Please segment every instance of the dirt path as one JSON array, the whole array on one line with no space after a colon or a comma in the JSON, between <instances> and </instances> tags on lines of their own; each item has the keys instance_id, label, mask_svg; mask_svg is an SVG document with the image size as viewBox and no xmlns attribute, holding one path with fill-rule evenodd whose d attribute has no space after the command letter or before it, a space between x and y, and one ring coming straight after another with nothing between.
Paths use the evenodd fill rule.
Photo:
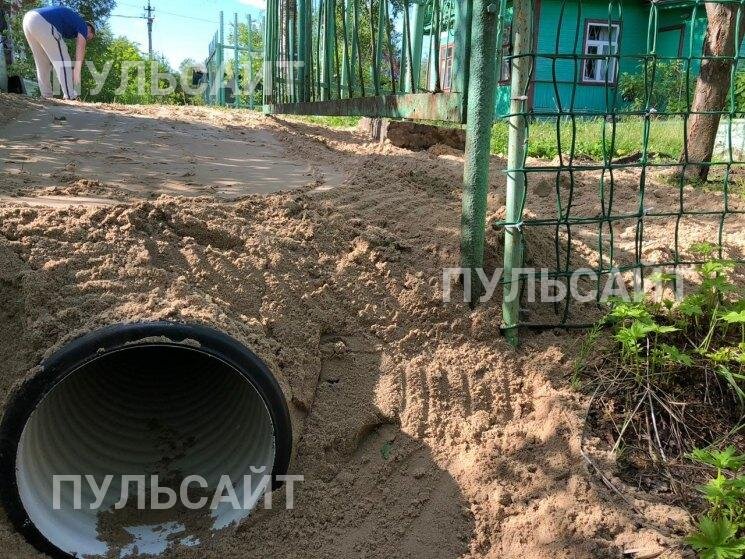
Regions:
<instances>
[{"instance_id":1,"label":"dirt path","mask_svg":"<svg viewBox=\"0 0 745 559\"><path fill-rule=\"evenodd\" d=\"M113 207L30 208L11 199L0 202L0 314L0 407L12 386L55 345L105 323L148 318L199 320L225 329L252 347L282 379L294 412L304 419L292 472L304 474L294 510L261 511L227 538L210 542L205 550L175 549L172 558L244 557L321 558L341 557L557 559L688 556L679 543L688 526L687 513L671 505L672 494L641 494L615 478L607 441L597 441L583 431L587 401L567 386L579 335L562 331L528 334L520 351L512 351L499 334L501 302L497 299L474 310L442 302L442 269L458 266L462 155L443 148L417 154L369 143L356 133L206 109L85 107L73 110L71 118L95 119L112 132L124 128L144 142L160 144L179 172L192 168L184 134L198 121L201 132L259 139L269 133L283 152L317 172L347 176L343 185L330 189L293 183L295 165L275 189L294 191L227 202L220 196L193 198L166 196L142 201L143 193L164 193L141 179L134 187L117 161L106 165L106 157L123 153L100 148L98 131L80 132L107 180L89 174L105 197L121 202ZM33 181L12 187L18 176L4 174L0 189L33 195L35 180L45 181L37 192L73 187L47 173L68 156L43 156L30 140L4 139L3 153L25 154L34 160ZM0 517L0 547L20 559L39 557ZM503 181L496 158L489 212L492 218L503 213ZM173 186L172 169L147 159L136 177L158 176ZM621 182L630 194L618 197L617 205L633 209L636 177L629 175ZM623 492L623 499L603 485L587 457ZM582 211L592 211L593 177L586 177L587 196L580 196ZM500 251L500 234L489 230L489 259L495 260ZM743 222L737 221L732 240L742 250ZM235 169L229 166L215 180L205 168L203 179L218 183ZM539 197L534 212L547 211L553 201ZM537 255L553 242L539 239L531 245ZM592 243L578 240L583 256L592 258ZM657 248L664 246L669 232L660 227ZM661 203L675 199L659 184ZM144 158L145 144L131 147Z\"/></svg>"},{"instance_id":2,"label":"dirt path","mask_svg":"<svg viewBox=\"0 0 745 559\"><path fill-rule=\"evenodd\" d=\"M60 103L37 105L0 128L0 157L4 179L0 185L0 198L20 197L32 205L57 205L68 203L106 205L125 198L151 199L163 194L190 196L206 195L219 199L229 200L252 194L267 194L300 188L318 181L332 187L340 185L344 177L333 169L294 157L271 131L257 127L233 129L210 122L196 113L186 120L146 114L128 113L104 107L82 107Z\"/></svg>"}]
</instances>

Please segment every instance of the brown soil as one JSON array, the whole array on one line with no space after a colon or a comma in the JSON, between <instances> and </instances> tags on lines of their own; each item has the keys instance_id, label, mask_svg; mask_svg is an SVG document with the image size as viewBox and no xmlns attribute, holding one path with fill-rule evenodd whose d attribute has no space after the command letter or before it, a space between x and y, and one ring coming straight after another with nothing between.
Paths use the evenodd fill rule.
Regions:
<instances>
[{"instance_id":1,"label":"brown soil","mask_svg":"<svg viewBox=\"0 0 745 559\"><path fill-rule=\"evenodd\" d=\"M81 106L75 110L105 113L114 123L135 117L147 131L165 120L231 135L258 128L275 139L295 158L346 176L341 186L320 182L269 196L248 195L230 198L157 196L142 200L137 189L119 190L109 206L35 207L5 199L0 209L0 410L11 388L58 345L96 327L118 321L166 318L200 321L225 329L259 354L281 380L295 417L297 445L292 471L304 475L293 510L259 511L243 525L198 549L177 549L173 558L298 557L529 558L655 557L689 557L679 541L690 525L686 512L668 504L669 495L640 493L618 481L608 444L584 433L587 398L569 389L567 380L580 335L559 330L525 334L521 350L512 351L500 335L501 304L498 298L472 311L460 304L442 304L441 270L458 266L462 155L445 148L416 153L370 143L356 133L238 113L203 109ZM0 515L0 555L22 559L39 557ZM503 161L494 158L489 213L494 220L504 215ZM649 224L644 254L650 257L669 250L669 222ZM617 208L635 211L638 173L618 174ZM535 263L555 260L553 236L532 230L527 241ZM536 215L556 210L551 188L535 183L529 211ZM597 212L597 175L585 175L577 211ZM579 262L598 258L589 230L572 241ZM732 219L725 242L740 255L745 243L743 219ZM677 192L662 181L653 181L650 193L659 205L677 203ZM712 238L706 219L687 229L685 243ZM690 204L713 208L722 201L707 193L685 192ZM488 259L495 266L501 251L501 233L489 230ZM98 177L77 173L75 180L96 181L97 195L108 196L111 187ZM633 224L617 230L624 252L633 249ZM605 486L585 455L623 492L623 499ZM16 179L3 171L0 190L17 188ZM34 198L36 180L30 176L23 195ZM131 162L129 172L137 178L138 166Z\"/></svg>"}]
</instances>

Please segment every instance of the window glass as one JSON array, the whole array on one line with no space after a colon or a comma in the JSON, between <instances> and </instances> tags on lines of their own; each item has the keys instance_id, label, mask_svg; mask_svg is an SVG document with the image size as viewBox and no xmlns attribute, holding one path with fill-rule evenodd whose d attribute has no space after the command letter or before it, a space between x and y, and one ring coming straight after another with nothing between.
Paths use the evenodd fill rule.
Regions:
<instances>
[{"instance_id":1,"label":"window glass","mask_svg":"<svg viewBox=\"0 0 745 559\"><path fill-rule=\"evenodd\" d=\"M599 22L587 22L584 54L596 56L598 58L586 58L582 66L582 81L593 83L616 83L618 59L613 56L618 54L618 42L620 30L619 25Z\"/></svg>"},{"instance_id":2,"label":"window glass","mask_svg":"<svg viewBox=\"0 0 745 559\"><path fill-rule=\"evenodd\" d=\"M442 90L446 92L450 91L452 87L452 69L455 47L453 43L446 45L442 45L440 49L440 77Z\"/></svg>"}]
</instances>

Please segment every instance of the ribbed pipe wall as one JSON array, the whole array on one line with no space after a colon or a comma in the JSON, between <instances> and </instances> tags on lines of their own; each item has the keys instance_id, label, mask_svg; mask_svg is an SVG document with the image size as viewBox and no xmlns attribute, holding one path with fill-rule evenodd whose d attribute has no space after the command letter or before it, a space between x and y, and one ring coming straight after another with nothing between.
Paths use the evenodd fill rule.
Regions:
<instances>
[{"instance_id":1,"label":"ribbed pipe wall","mask_svg":"<svg viewBox=\"0 0 745 559\"><path fill-rule=\"evenodd\" d=\"M68 374L43 396L27 419L18 442L15 465L18 496L25 512L37 531L56 548L72 556L104 556L114 550L124 554L135 545L140 553L159 553L165 550L163 532L175 527L176 535L167 539L195 546L205 534L203 528L191 534L175 510L171 519L166 511L157 530L143 529L136 513L120 528L135 536L128 548L110 544L101 530L100 514L112 514L122 494L122 476L159 476L162 485L194 475L206 478L210 488L199 493L211 499L222 476L230 476L242 504L244 494L243 477L254 473L248 493L253 493L262 478L253 472L276 473L277 435L273 419L277 415L254 384L232 364L198 348L180 344L136 344L103 354ZM115 476L99 510L88 507L95 499L88 483L83 479L82 510L74 510L73 484L61 483L61 510L53 510L53 475L92 475L100 486L106 475ZM244 519L251 512L226 502L205 513L208 533Z\"/></svg>"}]
</instances>

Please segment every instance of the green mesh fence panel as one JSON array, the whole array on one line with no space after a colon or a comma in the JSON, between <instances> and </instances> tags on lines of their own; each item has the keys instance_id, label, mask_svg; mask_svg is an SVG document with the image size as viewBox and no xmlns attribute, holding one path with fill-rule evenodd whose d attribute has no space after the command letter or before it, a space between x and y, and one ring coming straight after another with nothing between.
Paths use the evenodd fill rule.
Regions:
<instances>
[{"instance_id":1,"label":"green mesh fence panel","mask_svg":"<svg viewBox=\"0 0 745 559\"><path fill-rule=\"evenodd\" d=\"M526 268L519 278L519 314L506 316L504 328L510 332L521 326L588 326L600 310L598 303L617 270L626 281L634 274L638 284L648 284L653 270L678 271L715 257L743 262L743 256L727 242L744 233L740 217L744 212L745 178L745 124L745 72L742 50L744 24L731 24L732 48L705 49L706 31L716 10L725 10L740 23L745 19L745 1L670 1L666 2L545 0L522 5L532 14L533 40L529 52L510 53L507 37L502 70L520 66L531 74L526 89L496 92L498 122L516 117L527 133L525 149L510 145L510 153L521 157L505 173L524 176L526 195L506 199L506 207L516 207L518 218L494 223L509 235L518 230L524 252L521 262L505 262L505 268ZM529 293L541 290L530 286L557 279L568 288L578 269L589 271L580 281L588 300L581 302L570 296L551 303L529 301ZM699 77L705 72L708 80L718 73L726 78L712 81L726 86L723 106L717 108L714 94L703 105L695 100ZM720 120L717 146L711 159L697 155L705 134L696 132L704 121L713 126ZM502 98L522 99L524 109L515 114L499 104ZM701 253L702 241L716 247L711 257ZM506 291L514 287L516 277L503 279ZM703 168L708 169L708 181L698 180Z\"/></svg>"}]
</instances>

